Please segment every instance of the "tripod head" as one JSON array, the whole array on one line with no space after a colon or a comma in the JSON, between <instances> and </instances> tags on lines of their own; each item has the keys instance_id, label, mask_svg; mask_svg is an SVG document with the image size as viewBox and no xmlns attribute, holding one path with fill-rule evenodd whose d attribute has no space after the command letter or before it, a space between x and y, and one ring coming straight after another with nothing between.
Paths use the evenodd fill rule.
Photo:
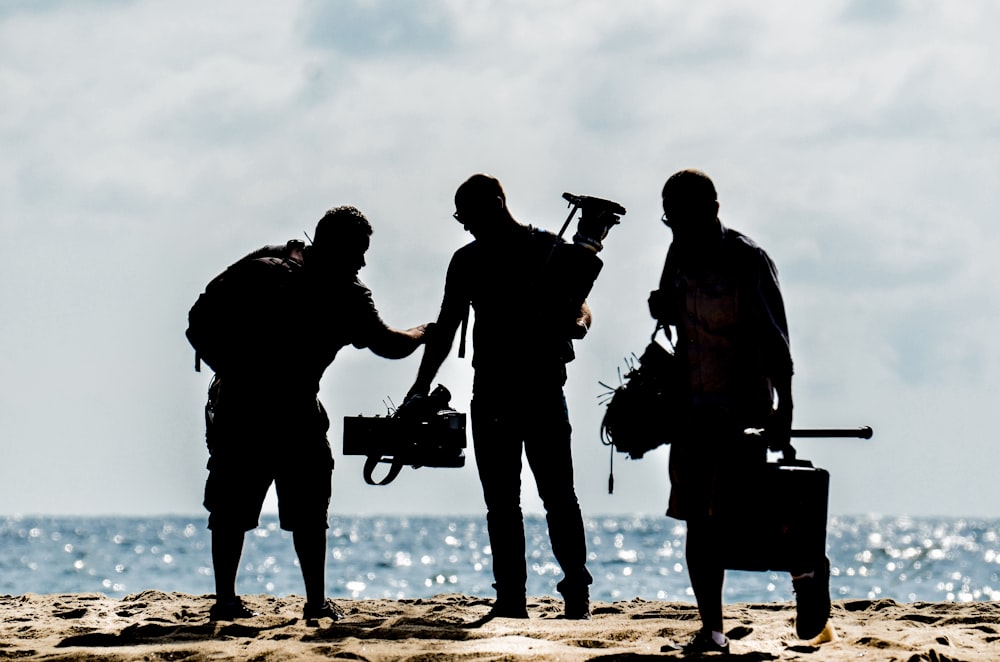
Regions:
<instances>
[{"instance_id":1,"label":"tripod head","mask_svg":"<svg viewBox=\"0 0 1000 662\"><path fill-rule=\"evenodd\" d=\"M610 200L591 196L581 196L565 192L561 195L568 202L575 207L584 210L584 213L591 212L598 216L608 213L614 215L620 216L626 214L626 209L618 203Z\"/></svg>"},{"instance_id":2,"label":"tripod head","mask_svg":"<svg viewBox=\"0 0 1000 662\"><path fill-rule=\"evenodd\" d=\"M582 196L564 192L562 197L573 207L559 234L561 238L578 208L582 210L581 218L577 232L573 238L573 242L588 247L595 252L599 252L603 248L602 241L607 235L611 227L620 222L620 217L626 213L626 209L618 203L610 200L591 196Z\"/></svg>"}]
</instances>

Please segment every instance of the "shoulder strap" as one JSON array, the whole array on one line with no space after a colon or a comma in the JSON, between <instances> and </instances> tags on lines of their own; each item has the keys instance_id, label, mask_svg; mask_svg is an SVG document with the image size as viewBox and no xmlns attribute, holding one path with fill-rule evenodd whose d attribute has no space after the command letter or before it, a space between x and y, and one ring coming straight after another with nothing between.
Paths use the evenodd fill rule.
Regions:
<instances>
[{"instance_id":1,"label":"shoulder strap","mask_svg":"<svg viewBox=\"0 0 1000 662\"><path fill-rule=\"evenodd\" d=\"M467 341L466 339L469 321L470 304L466 304L460 327L460 336L458 352L458 358L464 358L466 354L466 349Z\"/></svg>"}]
</instances>

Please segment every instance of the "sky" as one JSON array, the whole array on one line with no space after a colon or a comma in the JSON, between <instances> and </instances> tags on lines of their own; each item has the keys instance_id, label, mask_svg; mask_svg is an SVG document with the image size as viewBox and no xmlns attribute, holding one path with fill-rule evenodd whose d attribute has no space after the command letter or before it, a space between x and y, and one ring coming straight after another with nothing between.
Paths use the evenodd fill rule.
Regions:
<instances>
[{"instance_id":1,"label":"sky","mask_svg":"<svg viewBox=\"0 0 1000 662\"><path fill-rule=\"evenodd\" d=\"M256 2L5 0L0 12L0 514L200 514L206 462L202 408L210 374L193 372L193 353L184 336L187 312L208 279L258 246L303 237L331 205L356 204L376 227L363 278L388 324L406 328L435 318L450 254L470 239L452 219L454 188L476 171L500 178L515 218L557 232L567 214L563 191L615 199L629 210L605 242L603 272L590 297L595 327L578 346L566 390L572 421L577 490L585 515L664 513L668 492L666 447L638 461L615 460L616 493L607 494L609 451L599 440L601 381L615 383L626 356L641 353L653 329L645 298L656 286L671 233L660 222L659 192L666 177L681 168L700 167L717 182L722 222L755 238L777 263L791 328L796 427L874 427L872 440L801 440L798 453L831 472L830 514L996 517L1000 496L997 420L1000 245L1000 86L997 3L866 0L687 2L564 0L497 2L485 0ZM386 401L400 402L414 378L420 353L397 362L346 347L325 375L320 394L334 421L329 436L337 460L331 514L484 513L472 452L465 469L408 469L385 488L362 483L363 458L341 455L343 415L386 413ZM470 361L451 356L437 377L467 412L472 375ZM541 511L530 475L524 475L524 509Z\"/></svg>"}]
</instances>

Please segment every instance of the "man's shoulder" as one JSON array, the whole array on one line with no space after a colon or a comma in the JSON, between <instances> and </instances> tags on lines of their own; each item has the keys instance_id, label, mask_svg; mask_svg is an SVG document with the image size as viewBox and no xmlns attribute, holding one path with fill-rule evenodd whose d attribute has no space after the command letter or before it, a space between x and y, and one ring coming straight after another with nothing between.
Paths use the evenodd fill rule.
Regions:
<instances>
[{"instance_id":1,"label":"man's shoulder","mask_svg":"<svg viewBox=\"0 0 1000 662\"><path fill-rule=\"evenodd\" d=\"M460 258L458 257L464 258L471 255L474 255L479 249L480 244L475 239L467 243L456 250L452 257Z\"/></svg>"},{"instance_id":2,"label":"man's shoulder","mask_svg":"<svg viewBox=\"0 0 1000 662\"><path fill-rule=\"evenodd\" d=\"M767 252L749 236L733 229L726 228L726 245L730 253L733 264L738 264L749 270L757 270L764 268L774 271L775 267L773 261Z\"/></svg>"},{"instance_id":3,"label":"man's shoulder","mask_svg":"<svg viewBox=\"0 0 1000 662\"><path fill-rule=\"evenodd\" d=\"M565 239L546 229L527 224L526 228L529 239L536 242L547 245L551 245L557 243L566 243Z\"/></svg>"},{"instance_id":4,"label":"man's shoulder","mask_svg":"<svg viewBox=\"0 0 1000 662\"><path fill-rule=\"evenodd\" d=\"M235 264L251 264L258 268L276 267L280 266L287 270L302 266L304 243L298 240L291 240L283 244L266 245L250 253Z\"/></svg>"},{"instance_id":5,"label":"man's shoulder","mask_svg":"<svg viewBox=\"0 0 1000 662\"><path fill-rule=\"evenodd\" d=\"M283 244L271 244L265 245L247 254L243 259L250 260L271 257L283 256L289 254L291 247L302 245L302 242L295 240L291 240Z\"/></svg>"},{"instance_id":6,"label":"man's shoulder","mask_svg":"<svg viewBox=\"0 0 1000 662\"><path fill-rule=\"evenodd\" d=\"M766 257L767 253L756 241L747 235L737 230L730 228L726 228L725 241L727 247L732 251L736 251L745 255L760 255Z\"/></svg>"}]
</instances>

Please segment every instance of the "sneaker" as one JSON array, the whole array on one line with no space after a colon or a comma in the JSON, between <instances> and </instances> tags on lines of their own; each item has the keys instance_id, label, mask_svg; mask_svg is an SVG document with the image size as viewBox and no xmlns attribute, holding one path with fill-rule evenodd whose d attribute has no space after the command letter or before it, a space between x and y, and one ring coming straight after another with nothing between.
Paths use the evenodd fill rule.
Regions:
<instances>
[{"instance_id":1,"label":"sneaker","mask_svg":"<svg viewBox=\"0 0 1000 662\"><path fill-rule=\"evenodd\" d=\"M686 654L719 653L728 655L730 647L728 638L721 644L717 642L713 636L711 631L707 629L703 629L698 631L692 639L686 644L680 647L681 651Z\"/></svg>"},{"instance_id":2,"label":"sneaker","mask_svg":"<svg viewBox=\"0 0 1000 662\"><path fill-rule=\"evenodd\" d=\"M259 615L258 613L246 607L240 598L237 597L232 600L224 602L217 602L213 604L209 611L209 619L213 621L230 621L241 618L251 618Z\"/></svg>"},{"instance_id":3,"label":"sneaker","mask_svg":"<svg viewBox=\"0 0 1000 662\"><path fill-rule=\"evenodd\" d=\"M342 620L346 616L344 611L330 599L325 599L322 603L316 604L306 603L303 612L303 618L306 620L317 620L323 618L329 618L335 621Z\"/></svg>"},{"instance_id":4,"label":"sneaker","mask_svg":"<svg viewBox=\"0 0 1000 662\"><path fill-rule=\"evenodd\" d=\"M829 583L830 571L829 560L825 557L822 568L793 580L793 587L796 598L796 635L803 640L810 640L820 635L826 626L831 613L831 604Z\"/></svg>"}]
</instances>

